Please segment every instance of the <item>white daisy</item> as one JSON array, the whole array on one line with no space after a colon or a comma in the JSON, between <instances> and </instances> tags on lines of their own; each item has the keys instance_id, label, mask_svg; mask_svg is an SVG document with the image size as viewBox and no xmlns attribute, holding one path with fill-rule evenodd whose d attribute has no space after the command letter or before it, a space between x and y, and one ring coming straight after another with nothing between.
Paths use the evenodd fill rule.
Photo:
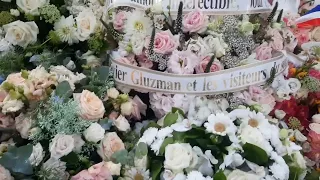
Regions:
<instances>
[{"instance_id":1,"label":"white daisy","mask_svg":"<svg viewBox=\"0 0 320 180\"><path fill-rule=\"evenodd\" d=\"M151 32L153 22L149 19L151 18L146 17L145 13L142 11L135 11L128 14L128 18L126 22L124 30L126 34L133 35L137 34L148 35L148 32Z\"/></svg>"},{"instance_id":2,"label":"white daisy","mask_svg":"<svg viewBox=\"0 0 320 180\"><path fill-rule=\"evenodd\" d=\"M248 116L241 119L242 123L241 125L242 127L245 126L249 125L250 126L254 128L257 128L262 129L269 124L267 119L266 118L263 114L259 112L260 113L252 112L252 111L248 113Z\"/></svg>"},{"instance_id":3,"label":"white daisy","mask_svg":"<svg viewBox=\"0 0 320 180\"><path fill-rule=\"evenodd\" d=\"M149 170L138 169L134 167L129 168L131 169L126 170L124 175L124 179L129 180L151 180L151 178L149 174L150 174Z\"/></svg>"},{"instance_id":4,"label":"white daisy","mask_svg":"<svg viewBox=\"0 0 320 180\"><path fill-rule=\"evenodd\" d=\"M233 123L229 116L226 115L222 113L219 113L215 115L213 114L208 117L208 122L203 125L206 127L206 131L211 133L219 135L224 136L228 134L233 134L235 133L237 128L236 127Z\"/></svg>"},{"instance_id":5,"label":"white daisy","mask_svg":"<svg viewBox=\"0 0 320 180\"><path fill-rule=\"evenodd\" d=\"M73 16L71 14L70 16L66 18L63 15L60 20L54 24L54 29L62 42L68 42L69 45L71 45L74 43L78 43L79 41L78 37L79 37Z\"/></svg>"}]
</instances>

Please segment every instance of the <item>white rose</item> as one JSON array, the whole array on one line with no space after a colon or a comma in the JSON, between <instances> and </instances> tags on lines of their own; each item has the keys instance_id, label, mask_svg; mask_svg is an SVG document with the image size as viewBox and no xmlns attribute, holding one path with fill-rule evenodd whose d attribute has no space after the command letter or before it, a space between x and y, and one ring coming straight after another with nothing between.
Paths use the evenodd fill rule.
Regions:
<instances>
[{"instance_id":1,"label":"white rose","mask_svg":"<svg viewBox=\"0 0 320 180\"><path fill-rule=\"evenodd\" d=\"M29 116L24 115L26 114L21 113L20 115L15 118L15 125L16 129L20 134L23 139L28 139L29 135L29 131L30 131L32 125L32 121Z\"/></svg>"},{"instance_id":2,"label":"white rose","mask_svg":"<svg viewBox=\"0 0 320 180\"><path fill-rule=\"evenodd\" d=\"M96 123L92 123L84 132L84 136L88 141L96 143L104 138L105 131L106 130L102 128L100 124Z\"/></svg>"},{"instance_id":3,"label":"white rose","mask_svg":"<svg viewBox=\"0 0 320 180\"><path fill-rule=\"evenodd\" d=\"M39 32L39 31L38 27L34 21L30 22L23 22L19 20L5 25L3 27L6 33L5 38L8 42L14 45L17 45L25 48L27 46L30 44L35 43L37 40L37 35Z\"/></svg>"},{"instance_id":4,"label":"white rose","mask_svg":"<svg viewBox=\"0 0 320 180\"><path fill-rule=\"evenodd\" d=\"M10 9L10 14L17 17L21 15L20 14L19 10L15 9Z\"/></svg>"},{"instance_id":5,"label":"white rose","mask_svg":"<svg viewBox=\"0 0 320 180\"><path fill-rule=\"evenodd\" d=\"M117 128L119 131L126 132L130 130L130 125L128 121L124 116L120 115L115 121L114 119L114 124Z\"/></svg>"},{"instance_id":6,"label":"white rose","mask_svg":"<svg viewBox=\"0 0 320 180\"><path fill-rule=\"evenodd\" d=\"M121 169L121 165L120 163L118 164L112 163L114 162L108 161L110 162L105 162L105 165L109 171L110 171L111 175L115 176L119 176L120 174Z\"/></svg>"},{"instance_id":7,"label":"white rose","mask_svg":"<svg viewBox=\"0 0 320 180\"><path fill-rule=\"evenodd\" d=\"M88 39L90 36L95 30L95 29L97 22L96 18L92 10L85 10L81 12L80 12L76 18L77 27L77 31L79 35L79 37L78 37L80 41L84 41Z\"/></svg>"},{"instance_id":8,"label":"white rose","mask_svg":"<svg viewBox=\"0 0 320 180\"><path fill-rule=\"evenodd\" d=\"M312 116L312 121L313 123L317 123L320 124L320 114L317 114Z\"/></svg>"},{"instance_id":9,"label":"white rose","mask_svg":"<svg viewBox=\"0 0 320 180\"><path fill-rule=\"evenodd\" d=\"M32 153L29 158L29 162L32 164L30 165L37 166L40 164L44 157L45 153L43 152L43 148L40 143L37 143L34 147L33 145L33 149Z\"/></svg>"},{"instance_id":10,"label":"white rose","mask_svg":"<svg viewBox=\"0 0 320 180\"><path fill-rule=\"evenodd\" d=\"M133 108L132 102L131 101L127 101L129 102L122 103L120 107L121 111L121 114L126 115L124 116L128 116L131 115Z\"/></svg>"},{"instance_id":11,"label":"white rose","mask_svg":"<svg viewBox=\"0 0 320 180\"><path fill-rule=\"evenodd\" d=\"M254 174L249 173L239 170L235 170L233 171L227 176L227 180L259 180L262 179L258 176Z\"/></svg>"},{"instance_id":12,"label":"white rose","mask_svg":"<svg viewBox=\"0 0 320 180\"><path fill-rule=\"evenodd\" d=\"M189 50L194 53L200 56L205 56L212 52L204 41L201 37L198 37L198 39L192 39L192 38L187 42L185 43L188 45L187 50Z\"/></svg>"},{"instance_id":13,"label":"white rose","mask_svg":"<svg viewBox=\"0 0 320 180\"><path fill-rule=\"evenodd\" d=\"M193 151L191 146L189 145L191 144L181 143L177 143L175 144L170 144L166 146L165 151L165 156L164 167L167 169L169 169L175 172L180 172L184 169L189 167L192 161L193 157Z\"/></svg>"},{"instance_id":14,"label":"white rose","mask_svg":"<svg viewBox=\"0 0 320 180\"><path fill-rule=\"evenodd\" d=\"M108 97L115 99L119 96L119 91L115 88L110 88L112 89L108 89L107 92Z\"/></svg>"},{"instance_id":15,"label":"white rose","mask_svg":"<svg viewBox=\"0 0 320 180\"><path fill-rule=\"evenodd\" d=\"M269 154L273 149L269 143L265 138L261 132L256 128L254 128L251 126L248 125L242 129L241 132L242 132L240 136L241 140L243 144L248 143L253 144L263 149Z\"/></svg>"},{"instance_id":16,"label":"white rose","mask_svg":"<svg viewBox=\"0 0 320 180\"><path fill-rule=\"evenodd\" d=\"M214 50L213 53L214 53L216 58L219 58L225 55L226 51L225 49L229 46L223 41L223 39L222 38L214 37L211 35L204 37L204 42L206 43L209 48Z\"/></svg>"},{"instance_id":17,"label":"white rose","mask_svg":"<svg viewBox=\"0 0 320 180\"><path fill-rule=\"evenodd\" d=\"M161 1L159 2L154 4L151 8L151 12L155 13L156 14L161 14L163 11L162 6L162 2Z\"/></svg>"},{"instance_id":18,"label":"white rose","mask_svg":"<svg viewBox=\"0 0 320 180\"><path fill-rule=\"evenodd\" d=\"M10 96L7 96L1 104L0 102L0 106L2 109L2 111L4 114L9 113L16 112L23 108L24 105L22 101L20 100L11 99Z\"/></svg>"},{"instance_id":19,"label":"white rose","mask_svg":"<svg viewBox=\"0 0 320 180\"><path fill-rule=\"evenodd\" d=\"M74 147L74 139L71 135L67 135L57 134L52 140L52 141L49 146L49 149L51 153L51 157L59 159L60 158L64 156L69 154L69 153L73 151Z\"/></svg>"},{"instance_id":20,"label":"white rose","mask_svg":"<svg viewBox=\"0 0 320 180\"><path fill-rule=\"evenodd\" d=\"M22 9L22 11L23 11L27 14L35 15L39 15L39 8L49 3L49 0L16 0L16 3L18 7Z\"/></svg>"}]
</instances>

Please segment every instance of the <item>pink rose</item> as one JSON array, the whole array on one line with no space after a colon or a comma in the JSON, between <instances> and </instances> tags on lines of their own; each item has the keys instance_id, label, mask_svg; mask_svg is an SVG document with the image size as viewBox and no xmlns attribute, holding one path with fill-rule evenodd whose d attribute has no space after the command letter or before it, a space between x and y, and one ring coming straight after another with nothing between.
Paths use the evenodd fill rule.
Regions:
<instances>
[{"instance_id":1,"label":"pink rose","mask_svg":"<svg viewBox=\"0 0 320 180\"><path fill-rule=\"evenodd\" d=\"M310 143L311 147L311 151L312 152L308 153L309 158L315 161L320 161L320 124L315 123L311 123L309 126L310 130L308 135L308 139Z\"/></svg>"},{"instance_id":2,"label":"pink rose","mask_svg":"<svg viewBox=\"0 0 320 180\"><path fill-rule=\"evenodd\" d=\"M316 78L316 79L320 80L320 71L314 69L310 69L309 71L309 75L312 77Z\"/></svg>"},{"instance_id":3,"label":"pink rose","mask_svg":"<svg viewBox=\"0 0 320 180\"><path fill-rule=\"evenodd\" d=\"M130 55L126 57L122 57L115 60L126 64L127 64L131 65L136 66L138 65L134 57L134 55Z\"/></svg>"},{"instance_id":4,"label":"pink rose","mask_svg":"<svg viewBox=\"0 0 320 180\"><path fill-rule=\"evenodd\" d=\"M110 120L116 120L118 118L119 114L118 112L114 111L113 111L108 115L110 116L108 116Z\"/></svg>"},{"instance_id":5,"label":"pink rose","mask_svg":"<svg viewBox=\"0 0 320 180\"><path fill-rule=\"evenodd\" d=\"M80 172L76 175L71 178L71 180L95 180L95 178L86 170L84 170Z\"/></svg>"},{"instance_id":6,"label":"pink rose","mask_svg":"<svg viewBox=\"0 0 320 180\"><path fill-rule=\"evenodd\" d=\"M206 57L201 61L199 66L197 66L196 71L198 73L204 73L206 69L209 62L210 62L211 58L212 57L208 56ZM219 60L215 59L212 64L210 68L210 72L215 72L220 71L224 69L223 65L221 64Z\"/></svg>"},{"instance_id":7,"label":"pink rose","mask_svg":"<svg viewBox=\"0 0 320 180\"><path fill-rule=\"evenodd\" d=\"M168 62L168 67L167 71L170 73L179 74L193 74L194 70L199 64L199 58L189 50L185 51L179 51L175 50L171 56Z\"/></svg>"},{"instance_id":8,"label":"pink rose","mask_svg":"<svg viewBox=\"0 0 320 180\"><path fill-rule=\"evenodd\" d=\"M0 164L0 179L3 180L14 180L14 179L11 175L9 171L2 166Z\"/></svg>"},{"instance_id":9,"label":"pink rose","mask_svg":"<svg viewBox=\"0 0 320 180\"><path fill-rule=\"evenodd\" d=\"M5 128L9 127L13 125L14 125L14 120L11 116L2 114L1 112L0 114L0 127Z\"/></svg>"},{"instance_id":10,"label":"pink rose","mask_svg":"<svg viewBox=\"0 0 320 180\"><path fill-rule=\"evenodd\" d=\"M150 69L153 67L153 62L147 58L147 55L146 57L145 52L143 52L142 55L137 56L137 60L140 67Z\"/></svg>"},{"instance_id":11,"label":"pink rose","mask_svg":"<svg viewBox=\"0 0 320 180\"><path fill-rule=\"evenodd\" d=\"M98 120L104 116L105 110L103 103L94 93L87 90L83 90L81 94L74 94L74 98L79 102L80 111L80 115L83 119L96 121L97 120Z\"/></svg>"},{"instance_id":12,"label":"pink rose","mask_svg":"<svg viewBox=\"0 0 320 180\"><path fill-rule=\"evenodd\" d=\"M149 94L150 98L150 102L151 108L154 112L156 117L159 118L161 118L166 114L172 110L172 108L174 105L175 104L173 98L170 98L172 97L161 93L151 93Z\"/></svg>"},{"instance_id":13,"label":"pink rose","mask_svg":"<svg viewBox=\"0 0 320 180\"><path fill-rule=\"evenodd\" d=\"M295 29L294 34L298 41L298 45L301 46L301 45L310 41L310 29Z\"/></svg>"},{"instance_id":14,"label":"pink rose","mask_svg":"<svg viewBox=\"0 0 320 180\"><path fill-rule=\"evenodd\" d=\"M115 132L108 132L110 133L106 133L104 137L101 141L97 151L99 155L100 155L102 159L106 160L110 159L113 154L114 153L118 151L126 149L123 142Z\"/></svg>"},{"instance_id":15,"label":"pink rose","mask_svg":"<svg viewBox=\"0 0 320 180\"><path fill-rule=\"evenodd\" d=\"M208 16L204 15L202 11L198 10L195 10L185 15L183 19L183 28L184 32L191 32L203 33L206 29L209 21L208 20Z\"/></svg>"},{"instance_id":16,"label":"pink rose","mask_svg":"<svg viewBox=\"0 0 320 180\"><path fill-rule=\"evenodd\" d=\"M246 99L246 103L249 105L259 104L264 106L264 111L267 114L273 109L276 104L276 101L272 94L272 89L264 90L257 86L250 86L249 89L248 94L244 94L244 96Z\"/></svg>"},{"instance_id":17,"label":"pink rose","mask_svg":"<svg viewBox=\"0 0 320 180\"><path fill-rule=\"evenodd\" d=\"M88 169L89 174L91 174L94 178L94 180L112 180L112 176L108 168L105 164L106 163L102 162L97 164L96 164L92 166Z\"/></svg>"},{"instance_id":18,"label":"pink rose","mask_svg":"<svg viewBox=\"0 0 320 180\"><path fill-rule=\"evenodd\" d=\"M147 105L138 97L140 96L135 96L132 101L133 104L133 108L132 115L135 119L139 120L141 119L141 115L142 113L145 117L146 115Z\"/></svg>"},{"instance_id":19,"label":"pink rose","mask_svg":"<svg viewBox=\"0 0 320 180\"><path fill-rule=\"evenodd\" d=\"M118 12L115 16L113 23L114 29L119 30L119 31L123 30L125 23L126 19L127 21L127 16L126 12L122 11Z\"/></svg>"},{"instance_id":20,"label":"pink rose","mask_svg":"<svg viewBox=\"0 0 320 180\"><path fill-rule=\"evenodd\" d=\"M259 60L266 60L272 58L272 48L265 42L259 46L256 50L256 59Z\"/></svg>"},{"instance_id":21,"label":"pink rose","mask_svg":"<svg viewBox=\"0 0 320 180\"><path fill-rule=\"evenodd\" d=\"M162 31L158 33L155 35L154 50L156 53L165 54L172 53L179 45L179 36L173 36L171 32L168 30L166 31Z\"/></svg>"}]
</instances>

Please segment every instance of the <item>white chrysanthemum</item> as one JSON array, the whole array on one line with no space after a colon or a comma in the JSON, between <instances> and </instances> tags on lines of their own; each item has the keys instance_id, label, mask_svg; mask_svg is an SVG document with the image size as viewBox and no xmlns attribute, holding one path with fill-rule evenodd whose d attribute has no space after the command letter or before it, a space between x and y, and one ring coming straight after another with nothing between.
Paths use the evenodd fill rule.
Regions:
<instances>
[{"instance_id":1,"label":"white chrysanthemum","mask_svg":"<svg viewBox=\"0 0 320 180\"><path fill-rule=\"evenodd\" d=\"M57 34L62 42L68 42L69 45L71 45L74 43L78 43L79 41L77 29L75 26L75 22L73 17L71 14L70 16L66 18L63 15L60 20L54 24L54 28Z\"/></svg>"},{"instance_id":2,"label":"white chrysanthemum","mask_svg":"<svg viewBox=\"0 0 320 180\"><path fill-rule=\"evenodd\" d=\"M272 176L277 179L281 180L285 180L287 179L286 176L284 169L284 167L279 164L275 163L269 167L269 169L273 175Z\"/></svg>"},{"instance_id":3,"label":"white chrysanthemum","mask_svg":"<svg viewBox=\"0 0 320 180\"><path fill-rule=\"evenodd\" d=\"M213 114L208 117L208 122L203 125L206 127L206 131L210 132L211 133L219 135L224 136L228 134L234 134L236 130L236 126L233 123L229 116L226 115L222 113L219 113L215 115Z\"/></svg>"},{"instance_id":4,"label":"white chrysanthemum","mask_svg":"<svg viewBox=\"0 0 320 180\"><path fill-rule=\"evenodd\" d=\"M127 170L126 171L124 175L126 180L135 180L140 179L147 180L151 180L151 177L148 175L150 174L149 170L138 169L133 167Z\"/></svg>"},{"instance_id":5,"label":"white chrysanthemum","mask_svg":"<svg viewBox=\"0 0 320 180\"><path fill-rule=\"evenodd\" d=\"M202 172L196 171L192 171L188 174L187 179L188 180L208 180L213 178L206 178L200 173Z\"/></svg>"},{"instance_id":6,"label":"white chrysanthemum","mask_svg":"<svg viewBox=\"0 0 320 180\"><path fill-rule=\"evenodd\" d=\"M155 139L157 135L158 131L158 129L156 128L150 128L148 129L144 132L142 137L140 138L139 142L143 142L147 144L147 145L151 145Z\"/></svg>"},{"instance_id":7,"label":"white chrysanthemum","mask_svg":"<svg viewBox=\"0 0 320 180\"><path fill-rule=\"evenodd\" d=\"M146 36L150 31L152 28L152 20L151 22L150 18L146 17L145 13L142 11L133 11L133 12L128 14L128 18L126 22L124 30L126 34L131 35L137 34L141 34ZM143 43L142 41L141 43Z\"/></svg>"}]
</instances>

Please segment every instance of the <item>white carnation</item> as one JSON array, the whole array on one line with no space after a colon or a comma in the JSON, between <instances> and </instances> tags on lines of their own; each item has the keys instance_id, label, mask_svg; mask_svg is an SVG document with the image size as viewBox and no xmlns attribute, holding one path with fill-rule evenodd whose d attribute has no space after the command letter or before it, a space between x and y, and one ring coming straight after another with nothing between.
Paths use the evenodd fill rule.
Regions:
<instances>
[{"instance_id":1,"label":"white carnation","mask_svg":"<svg viewBox=\"0 0 320 180\"><path fill-rule=\"evenodd\" d=\"M92 142L96 143L104 138L105 131L106 130L102 128L100 124L96 123L92 123L84 132L84 135L85 139L91 142Z\"/></svg>"},{"instance_id":2,"label":"white carnation","mask_svg":"<svg viewBox=\"0 0 320 180\"><path fill-rule=\"evenodd\" d=\"M30 154L29 160L30 164L34 166L38 166L43 159L45 154L43 151L43 148L40 143L37 143L34 147L33 145L33 150L31 156Z\"/></svg>"},{"instance_id":3,"label":"white carnation","mask_svg":"<svg viewBox=\"0 0 320 180\"><path fill-rule=\"evenodd\" d=\"M156 128L150 127L152 128L148 128L145 132L144 130L143 136L140 138L139 142L143 142L150 146L154 141L157 135L158 129Z\"/></svg>"}]
</instances>

